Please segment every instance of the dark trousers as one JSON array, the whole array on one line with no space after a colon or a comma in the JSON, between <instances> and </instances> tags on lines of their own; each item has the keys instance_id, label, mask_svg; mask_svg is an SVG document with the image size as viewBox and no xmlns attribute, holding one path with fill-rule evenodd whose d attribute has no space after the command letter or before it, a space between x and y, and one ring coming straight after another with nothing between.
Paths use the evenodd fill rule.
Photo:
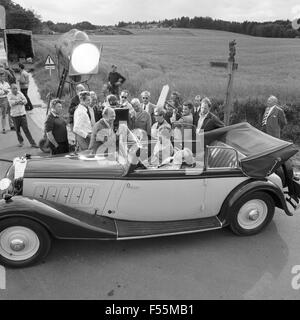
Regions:
<instances>
[{"instance_id":1,"label":"dark trousers","mask_svg":"<svg viewBox=\"0 0 300 320\"><path fill-rule=\"evenodd\" d=\"M49 145L51 149L51 154L53 155L64 154L69 153L69 143L67 142L61 142L57 144L59 145L56 149L52 143L49 143Z\"/></svg>"},{"instance_id":2,"label":"dark trousers","mask_svg":"<svg viewBox=\"0 0 300 320\"><path fill-rule=\"evenodd\" d=\"M28 88L25 89L24 87L22 90L21 88L21 91L27 100L27 104L25 106L26 110L29 111L33 109L33 108L30 98L28 96Z\"/></svg>"},{"instance_id":3,"label":"dark trousers","mask_svg":"<svg viewBox=\"0 0 300 320\"><path fill-rule=\"evenodd\" d=\"M12 117L17 136L19 143L23 143L24 140L21 134L21 130L20 129L22 128L24 133L26 136L28 140L31 145L35 145L35 142L31 135L31 134L28 128L27 119L25 114L24 116Z\"/></svg>"},{"instance_id":4,"label":"dark trousers","mask_svg":"<svg viewBox=\"0 0 300 320\"><path fill-rule=\"evenodd\" d=\"M109 93L117 96L118 98L119 94L119 87L114 85L113 85L109 87Z\"/></svg>"}]
</instances>

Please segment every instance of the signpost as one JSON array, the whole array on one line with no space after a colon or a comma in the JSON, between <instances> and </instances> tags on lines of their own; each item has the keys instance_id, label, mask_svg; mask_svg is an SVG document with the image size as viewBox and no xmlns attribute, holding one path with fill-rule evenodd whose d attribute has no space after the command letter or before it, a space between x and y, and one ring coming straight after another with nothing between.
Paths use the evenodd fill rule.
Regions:
<instances>
[{"instance_id":1,"label":"signpost","mask_svg":"<svg viewBox=\"0 0 300 320\"><path fill-rule=\"evenodd\" d=\"M228 79L224 109L224 122L226 126L231 124L230 123L230 117L233 107L232 100L233 84L235 71L238 69L238 64L235 63L236 47L235 49L236 43L235 39L229 43L229 56L228 63L222 62L212 62L209 64L213 67L220 67L227 68L228 70Z\"/></svg>"},{"instance_id":2,"label":"signpost","mask_svg":"<svg viewBox=\"0 0 300 320\"><path fill-rule=\"evenodd\" d=\"M0 6L0 29L4 30L5 28L6 30L6 12L4 7L2 6Z\"/></svg>"},{"instance_id":3,"label":"signpost","mask_svg":"<svg viewBox=\"0 0 300 320\"><path fill-rule=\"evenodd\" d=\"M45 63L45 69L48 69L50 73L50 78L51 76L51 70L55 70L56 66L55 68L55 63L51 56L49 55L48 55L46 60Z\"/></svg>"}]
</instances>

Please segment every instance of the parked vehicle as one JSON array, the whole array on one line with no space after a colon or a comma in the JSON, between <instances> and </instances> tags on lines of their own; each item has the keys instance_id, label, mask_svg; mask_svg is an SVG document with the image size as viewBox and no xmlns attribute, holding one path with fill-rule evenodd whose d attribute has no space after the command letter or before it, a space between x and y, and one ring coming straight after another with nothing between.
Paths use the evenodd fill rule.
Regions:
<instances>
[{"instance_id":1,"label":"parked vehicle","mask_svg":"<svg viewBox=\"0 0 300 320\"><path fill-rule=\"evenodd\" d=\"M74 154L57 157L32 157L28 156L15 159L8 170L5 178L1 180L0 185L4 198L0 202L0 264L12 267L25 267L33 264L46 257L49 251L52 238L63 239L125 240L194 233L228 227L238 236L250 236L261 232L272 220L276 207L281 209L290 217L299 209L300 185L295 176L289 160L297 151L293 144L272 137L263 133L246 123L242 123L212 131L204 135L204 153L194 154L192 164L184 161L179 165L174 165L174 158L157 166L147 166L143 163L134 164L125 157L120 156L112 160L103 155ZM137 149L143 148L137 142Z\"/></svg>"},{"instance_id":2,"label":"parked vehicle","mask_svg":"<svg viewBox=\"0 0 300 320\"><path fill-rule=\"evenodd\" d=\"M34 57L34 49L32 35L32 31L27 30L15 29L5 29L4 32L4 41L8 62L10 67L16 71L18 70L18 63L21 62L24 64L32 64Z\"/></svg>"}]
</instances>

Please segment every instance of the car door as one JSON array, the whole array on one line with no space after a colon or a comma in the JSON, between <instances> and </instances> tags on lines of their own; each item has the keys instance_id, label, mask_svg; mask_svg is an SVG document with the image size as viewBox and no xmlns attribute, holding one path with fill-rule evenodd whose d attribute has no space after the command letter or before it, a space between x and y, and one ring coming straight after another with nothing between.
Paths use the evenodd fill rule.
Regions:
<instances>
[{"instance_id":1,"label":"car door","mask_svg":"<svg viewBox=\"0 0 300 320\"><path fill-rule=\"evenodd\" d=\"M143 173L129 176L127 180L115 181L113 195L108 202L104 211L104 215L110 216L116 219L135 221L172 221L194 219L200 218L205 215L203 206L205 195L205 179L202 179L200 175L187 176L184 172L178 172L172 173L161 170L154 170L156 171L147 170L145 176Z\"/></svg>"},{"instance_id":2,"label":"car door","mask_svg":"<svg viewBox=\"0 0 300 320\"><path fill-rule=\"evenodd\" d=\"M239 167L238 155L237 151L230 147L224 147L222 143L218 146L207 147L206 156L206 193L204 201L205 212L207 216L218 215L225 200L232 190L248 179L242 172Z\"/></svg>"}]
</instances>

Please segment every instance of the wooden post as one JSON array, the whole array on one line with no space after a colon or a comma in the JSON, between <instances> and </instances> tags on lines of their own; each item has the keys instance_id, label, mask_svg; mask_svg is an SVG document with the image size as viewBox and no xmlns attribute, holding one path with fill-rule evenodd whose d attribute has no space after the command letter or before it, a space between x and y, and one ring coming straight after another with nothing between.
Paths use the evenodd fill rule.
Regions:
<instances>
[{"instance_id":1,"label":"wooden post","mask_svg":"<svg viewBox=\"0 0 300 320\"><path fill-rule=\"evenodd\" d=\"M237 66L235 63L235 57L236 51L235 47L236 43L235 40L234 40L229 43L229 47L230 53L229 51L228 68L228 83L227 87L225 104L224 109L224 122L226 126L230 125L230 118L233 107L232 98L234 75L237 68Z\"/></svg>"}]
</instances>

